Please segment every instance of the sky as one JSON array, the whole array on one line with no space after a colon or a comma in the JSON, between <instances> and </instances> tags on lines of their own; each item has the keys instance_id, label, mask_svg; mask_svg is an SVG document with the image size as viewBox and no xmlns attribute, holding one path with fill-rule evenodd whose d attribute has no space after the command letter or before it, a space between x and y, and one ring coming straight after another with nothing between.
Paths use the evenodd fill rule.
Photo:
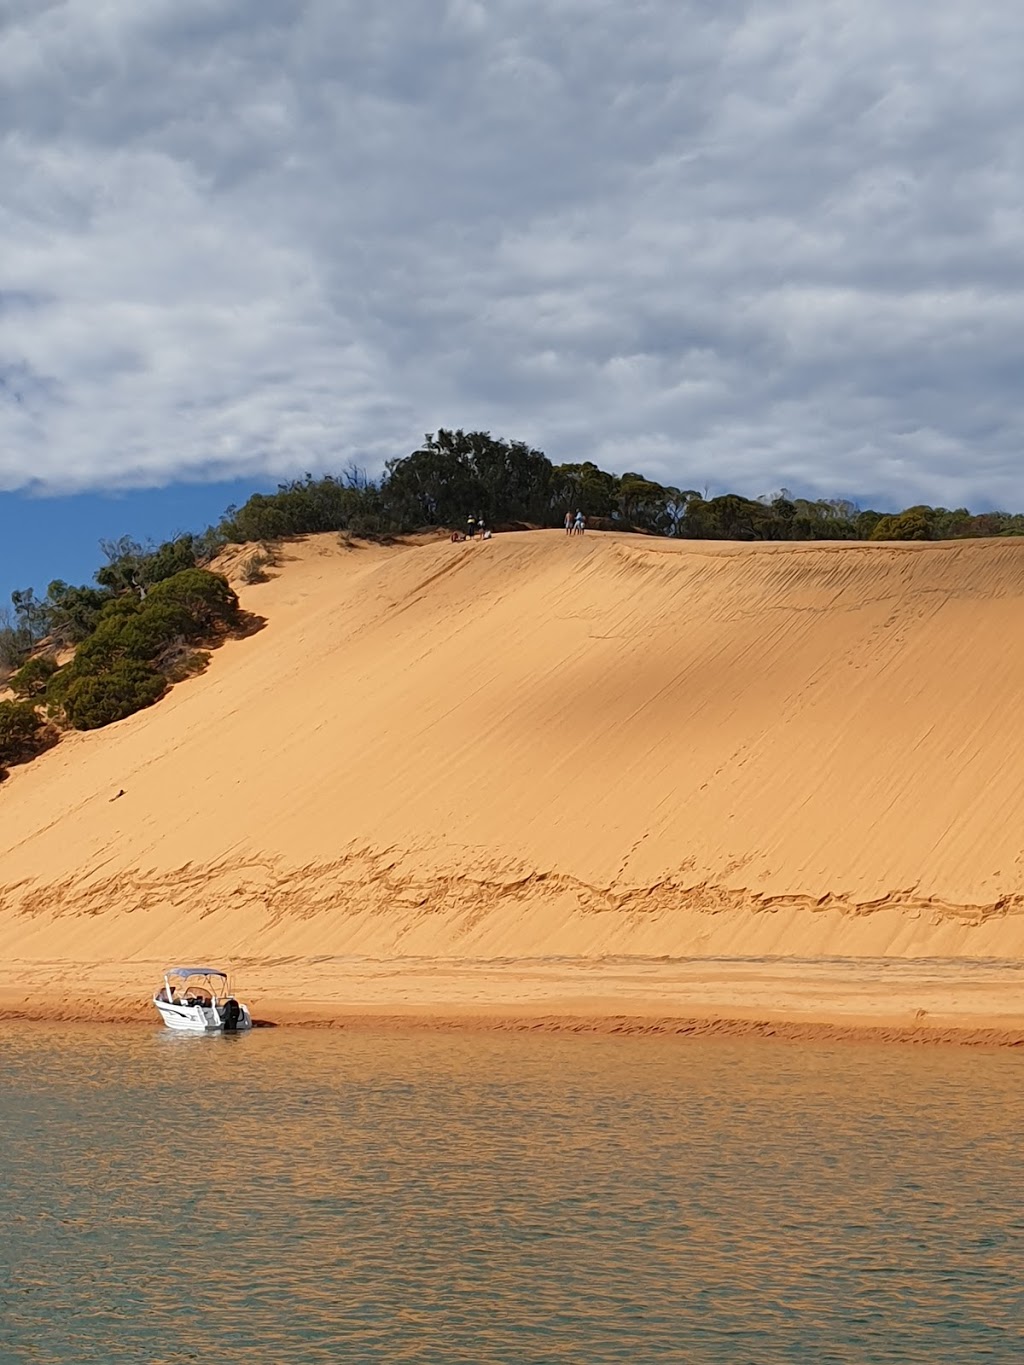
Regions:
<instances>
[{"instance_id":1,"label":"sky","mask_svg":"<svg viewBox=\"0 0 1024 1365\"><path fill-rule=\"evenodd\" d=\"M1024 8L994 0L546 0L387 0L0 0L0 585L23 579L16 523L49 527L60 577L69 526L98 541L112 508L133 514L141 537L167 507L220 509L220 489L271 486L280 478L360 464L372 471L441 426L485 429L541 447L556 461L586 458L688 487L846 497L884 508L919 502L1024 509L1021 292L1024 287Z\"/></svg>"},{"instance_id":2,"label":"sky","mask_svg":"<svg viewBox=\"0 0 1024 1365\"><path fill-rule=\"evenodd\" d=\"M130 489L112 493L90 492L37 497L16 492L0 496L3 536L0 546L0 623L13 591L33 587L41 597L54 579L87 584L106 560L99 543L116 541L127 535L143 544L158 544L187 531L200 532L218 522L228 506L241 504L253 492L273 492L274 482L244 478L233 481L199 484L177 483L161 489Z\"/></svg>"}]
</instances>

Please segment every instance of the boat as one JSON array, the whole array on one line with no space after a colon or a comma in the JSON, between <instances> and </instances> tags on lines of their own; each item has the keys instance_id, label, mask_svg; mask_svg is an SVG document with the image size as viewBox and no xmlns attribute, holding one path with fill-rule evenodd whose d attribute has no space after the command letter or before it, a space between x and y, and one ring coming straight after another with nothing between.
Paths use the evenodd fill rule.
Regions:
<instances>
[{"instance_id":1,"label":"boat","mask_svg":"<svg viewBox=\"0 0 1024 1365\"><path fill-rule=\"evenodd\" d=\"M153 1001L165 1025L173 1030L203 1033L243 1031L252 1028L252 1018L248 1006L238 1001L230 994L228 974L221 970L207 966L178 966L165 969L162 987L154 994Z\"/></svg>"}]
</instances>

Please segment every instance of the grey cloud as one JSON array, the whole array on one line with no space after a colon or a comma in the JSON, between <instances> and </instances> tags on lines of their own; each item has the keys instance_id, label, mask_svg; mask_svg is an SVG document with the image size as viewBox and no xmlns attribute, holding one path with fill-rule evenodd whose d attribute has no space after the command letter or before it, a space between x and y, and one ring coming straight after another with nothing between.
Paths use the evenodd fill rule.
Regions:
<instances>
[{"instance_id":1,"label":"grey cloud","mask_svg":"<svg viewBox=\"0 0 1024 1365\"><path fill-rule=\"evenodd\" d=\"M1020 361L1023 14L991 1L922 0L897 8L878 0L648 0L629 6L581 0L453 0L441 7L403 0L372 8L336 0L75 0L49 7L0 4L0 375L0 486L85 487L334 467L354 457L372 466L441 425L478 425L540 443L554 458L592 458L691 485L759 492L780 485L875 500L1024 505L1016 383Z\"/></svg>"}]
</instances>

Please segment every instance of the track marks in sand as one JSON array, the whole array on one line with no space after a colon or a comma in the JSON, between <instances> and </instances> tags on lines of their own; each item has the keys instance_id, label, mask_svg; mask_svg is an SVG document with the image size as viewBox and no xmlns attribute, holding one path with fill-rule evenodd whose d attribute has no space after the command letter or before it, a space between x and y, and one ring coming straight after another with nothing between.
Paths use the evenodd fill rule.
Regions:
<instances>
[{"instance_id":1,"label":"track marks in sand","mask_svg":"<svg viewBox=\"0 0 1024 1365\"><path fill-rule=\"evenodd\" d=\"M135 872L83 882L25 883L5 889L0 907L0 944L16 923L37 925L46 938L81 938L80 921L91 922L86 935L94 949L109 938L111 949L132 921L147 944L157 937L239 955L244 924L246 953L288 952L308 955L328 947L332 953L420 953L446 956L529 955L536 947L596 958L642 944L651 953L734 952L801 923L819 919L822 936L837 939L844 924L855 927L863 951L878 951L898 925L921 920L932 927L959 930L960 952L970 951L963 930L1004 927L1013 920L1017 937L1024 940L1024 895L984 905L951 903L899 889L866 903L842 894L769 894L676 876L648 885L595 885L566 874L499 865L466 854L463 866L426 877L417 869L424 855L362 847L330 863L290 867L267 858L226 860L209 866L187 865L168 874ZM991 952L990 937L978 942L979 955Z\"/></svg>"}]
</instances>

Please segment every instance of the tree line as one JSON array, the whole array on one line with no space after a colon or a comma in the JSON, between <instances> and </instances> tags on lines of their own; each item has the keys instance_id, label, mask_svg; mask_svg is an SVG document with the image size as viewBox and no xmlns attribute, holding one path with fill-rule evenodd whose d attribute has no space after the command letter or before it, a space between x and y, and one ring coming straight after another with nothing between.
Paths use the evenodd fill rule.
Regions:
<instances>
[{"instance_id":1,"label":"tree line","mask_svg":"<svg viewBox=\"0 0 1024 1365\"><path fill-rule=\"evenodd\" d=\"M263 543L314 532L339 532L348 537L383 540L430 528L462 528L471 515L495 529L561 526L566 511L582 511L592 528L629 530L654 535L707 540L786 541L811 540L927 540L1024 535L1024 515L916 505L895 513L864 509L845 499L802 499L784 489L755 499L663 484L636 472L610 473L590 461L556 464L526 442L495 438L489 432L440 429L407 456L389 461L379 479L369 478L354 466L341 474L295 479L228 509L218 524L199 534L182 534L154 548L127 538L101 544L104 561L86 586L54 580L41 598L30 588L16 591L0 625L0 678L6 677L15 699L0 702L0 766L33 756L61 727L92 728L107 724L156 701L176 678L202 665L201 645L241 626L237 598L225 580L206 567L227 543ZM75 656L58 666L60 653L72 650ZM261 560L254 554L251 567L256 574Z\"/></svg>"},{"instance_id":2,"label":"tree line","mask_svg":"<svg viewBox=\"0 0 1024 1365\"><path fill-rule=\"evenodd\" d=\"M695 539L755 540L931 540L1024 534L1024 515L998 512L976 515L967 510L918 505L893 513L864 509L845 499L802 499L784 490L753 499L731 493L710 497L707 491L662 484L637 472L611 473L589 461L554 465L542 452L522 442L493 438L489 433L441 430L408 456L388 462L380 479L369 479L354 467L341 475L296 480L280 485L275 493L254 495L242 507L230 507L215 532L227 540L242 543L322 531L345 531L354 536L381 538L435 527L462 528L471 514L496 529L520 526L561 527L566 510L581 510L593 527Z\"/></svg>"}]
</instances>

